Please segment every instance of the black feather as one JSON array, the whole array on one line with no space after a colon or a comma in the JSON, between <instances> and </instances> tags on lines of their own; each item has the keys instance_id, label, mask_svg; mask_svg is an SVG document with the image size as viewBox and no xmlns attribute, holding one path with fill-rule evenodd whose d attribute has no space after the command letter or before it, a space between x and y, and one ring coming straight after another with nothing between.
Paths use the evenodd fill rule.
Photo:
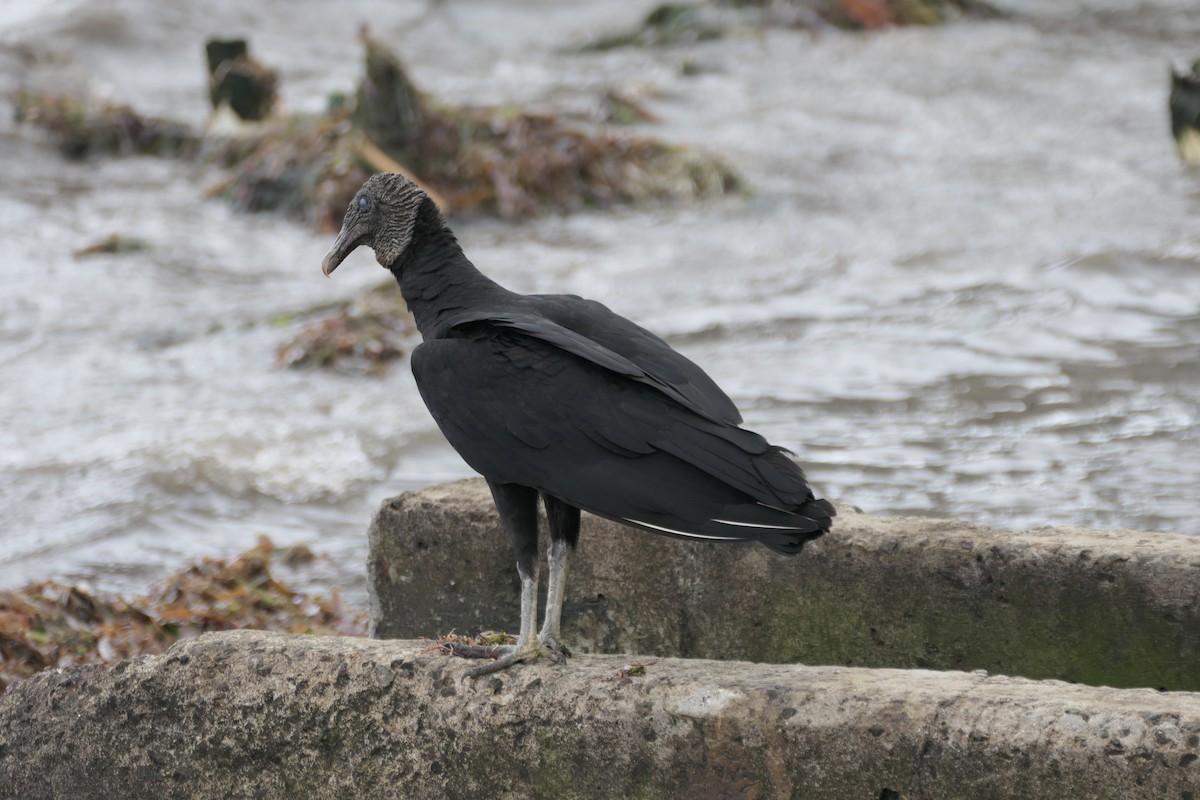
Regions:
<instances>
[{"instance_id":1,"label":"black feather","mask_svg":"<svg viewBox=\"0 0 1200 800\"><path fill-rule=\"evenodd\" d=\"M741 417L732 401L703 370L653 334L595 302L564 295L519 295L486 278L467 260L434 204L398 175L372 177L361 191L384 198L413 198L387 211L397 217L374 223L358 217L352 204L338 242L350 241L349 230L380 253L399 253L390 265L425 341L412 352L412 369L423 400L443 433L468 464L489 480L511 534L528 518L528 498L556 497L556 507L573 507L665 535L728 541L758 541L777 552L789 555L830 529L833 506L815 498L800 467L760 435L740 428ZM412 231L408 242L376 240L385 231ZM533 531L519 534L513 545L526 554ZM349 251L339 246L327 262L327 273Z\"/></svg>"}]
</instances>

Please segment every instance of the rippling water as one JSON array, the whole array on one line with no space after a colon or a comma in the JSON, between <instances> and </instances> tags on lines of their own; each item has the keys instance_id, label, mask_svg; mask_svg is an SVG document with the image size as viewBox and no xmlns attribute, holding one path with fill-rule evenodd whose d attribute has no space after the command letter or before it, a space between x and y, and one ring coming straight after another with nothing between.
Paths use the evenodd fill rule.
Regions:
<instances>
[{"instance_id":1,"label":"rippling water","mask_svg":"<svg viewBox=\"0 0 1200 800\"><path fill-rule=\"evenodd\" d=\"M589 116L608 87L643 97L663 121L645 132L726 155L751 190L717 202L546 218L518 225L477 221L456 228L480 268L519 291L568 291L594 297L663 334L711 372L741 406L750 426L796 451L823 492L873 512L951 516L1012 529L1059 523L1196 533L1200 507L1200 181L1176 161L1166 124L1167 63L1200 57L1200 19L1191 0L1144 3L1008 3L1012 19L859 35L766 30L690 47L572 56L563 47L639 20L649 3L289 3L170 5L138 0L0 5L0 89L52 86L103 93L154 113L203 122L202 43L206 35L248 33L260 58L280 67L288 107L319 110L328 91L351 87L359 69L355 31L363 19L407 56L419 85L450 102L516 103ZM36 135L16 130L0 122L0 271L0 586L49 576L131 591L198 554L235 553L263 532L281 543L306 542L330 556L320 577L361 598L366 521L381 497L469 472L436 434L403 364L382 380L292 371L277 368L273 351L289 330L269 323L276 315L357 292L386 276L363 251L326 282L318 266L329 241L272 216L240 216L201 195L211 176L188 164L138 158L65 164ZM115 231L151 242L146 253L76 259L71 253Z\"/></svg>"}]
</instances>

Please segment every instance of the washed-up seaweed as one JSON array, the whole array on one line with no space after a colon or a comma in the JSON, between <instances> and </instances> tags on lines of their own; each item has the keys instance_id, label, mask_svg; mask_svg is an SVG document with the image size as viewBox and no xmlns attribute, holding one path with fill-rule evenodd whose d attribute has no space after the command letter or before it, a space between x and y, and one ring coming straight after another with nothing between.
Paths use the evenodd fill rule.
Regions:
<instances>
[{"instance_id":1,"label":"washed-up seaweed","mask_svg":"<svg viewBox=\"0 0 1200 800\"><path fill-rule=\"evenodd\" d=\"M721 159L647 138L577 127L553 115L506 108L445 106L414 87L398 57L382 44L364 34L365 68L353 101L320 118L296 119L251 141L230 144L221 159L232 168L230 178L217 190L250 211L273 208L307 220L319 230L335 231L352 196L366 176L377 171L402 171L424 186L446 212L457 214L487 213L510 219L529 217L545 211L568 211L647 199L678 199L719 195L737 187L732 169ZM648 111L639 109L642 119L652 118Z\"/></svg>"},{"instance_id":2,"label":"washed-up seaweed","mask_svg":"<svg viewBox=\"0 0 1200 800\"><path fill-rule=\"evenodd\" d=\"M33 125L48 131L63 157L76 160L99 154L134 155L152 155L168 157L192 157L199 151L202 136L181 122L141 114L128 105L101 100L86 100L55 93L41 93L21 91L13 97L14 119L19 123Z\"/></svg>"},{"instance_id":3,"label":"washed-up seaweed","mask_svg":"<svg viewBox=\"0 0 1200 800\"><path fill-rule=\"evenodd\" d=\"M270 570L274 558L293 565L311 556L304 547L279 551L263 536L255 547L233 559L205 559L155 585L147 595L132 601L102 595L82 586L43 580L20 589L0 591L0 693L15 681L51 667L109 663L139 655L161 653L176 641L193 638L205 632L246 628L296 633L339 635L365 635L366 622L364 614L343 607L335 589L327 599L296 593L274 578Z\"/></svg>"},{"instance_id":4,"label":"washed-up seaweed","mask_svg":"<svg viewBox=\"0 0 1200 800\"><path fill-rule=\"evenodd\" d=\"M343 372L381 374L390 362L403 357L418 339L415 326L394 283L390 281L359 297L320 312L279 347L277 354L279 364L293 368L335 368ZM291 318L279 318L278 323L285 324L292 322Z\"/></svg>"},{"instance_id":5,"label":"washed-up seaweed","mask_svg":"<svg viewBox=\"0 0 1200 800\"><path fill-rule=\"evenodd\" d=\"M364 71L356 91L332 98L326 114L274 116L228 133L204 135L180 123L139 114L127 105L24 92L16 97L16 120L47 130L63 154L78 159L102 154L201 157L226 173L208 189L246 211L275 210L325 232L336 230L355 189L374 171L402 171L426 188L447 214L491 214L513 219L550 211L567 211L641 200L693 198L725 193L737 185L732 169L719 158L657 141L573 124L555 115L503 107L448 106L416 88L394 51L363 32ZM604 99L617 123L654 120L652 111L611 94Z\"/></svg>"}]
</instances>

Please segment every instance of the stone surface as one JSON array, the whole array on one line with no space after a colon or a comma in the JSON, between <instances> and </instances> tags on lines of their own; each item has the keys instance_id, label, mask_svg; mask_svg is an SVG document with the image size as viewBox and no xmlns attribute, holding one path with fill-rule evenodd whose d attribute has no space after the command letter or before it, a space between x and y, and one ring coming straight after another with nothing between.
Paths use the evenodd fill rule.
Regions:
<instances>
[{"instance_id":1,"label":"stone surface","mask_svg":"<svg viewBox=\"0 0 1200 800\"><path fill-rule=\"evenodd\" d=\"M0 699L0 798L480 798L863 798L1200 798L1200 695L1089 687L958 672L907 671L646 658L644 676L622 676L623 656L580 656L561 666L539 662L475 681L464 676L469 662L424 652L420 642L312 637L245 631L209 635L117 666L49 671L17 684Z\"/></svg>"},{"instance_id":2,"label":"stone surface","mask_svg":"<svg viewBox=\"0 0 1200 800\"><path fill-rule=\"evenodd\" d=\"M993 672L1115 686L1200 691L1200 537L1142 532L1049 528L1020 533L1002 532L951 520L877 517L841 505L833 532L790 559L777 557L762 547L695 543L659 537L585 515L579 554L570 565L564 619L565 643L582 652L616 652L787 663L989 670ZM371 525L370 563L373 636L404 638L517 627L519 585L513 560L484 482L477 480L442 485L385 501Z\"/></svg>"}]
</instances>

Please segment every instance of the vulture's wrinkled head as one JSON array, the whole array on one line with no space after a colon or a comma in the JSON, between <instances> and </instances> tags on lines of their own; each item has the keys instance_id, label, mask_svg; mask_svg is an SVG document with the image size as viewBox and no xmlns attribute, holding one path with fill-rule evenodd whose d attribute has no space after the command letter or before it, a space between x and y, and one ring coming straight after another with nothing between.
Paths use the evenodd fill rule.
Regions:
<instances>
[{"instance_id":1,"label":"vulture's wrinkled head","mask_svg":"<svg viewBox=\"0 0 1200 800\"><path fill-rule=\"evenodd\" d=\"M412 181L399 173L380 173L369 178L352 199L344 219L340 233L321 264L325 276L330 275L351 252L362 244L374 249L378 263L389 269L410 245L418 212L427 195Z\"/></svg>"}]
</instances>

